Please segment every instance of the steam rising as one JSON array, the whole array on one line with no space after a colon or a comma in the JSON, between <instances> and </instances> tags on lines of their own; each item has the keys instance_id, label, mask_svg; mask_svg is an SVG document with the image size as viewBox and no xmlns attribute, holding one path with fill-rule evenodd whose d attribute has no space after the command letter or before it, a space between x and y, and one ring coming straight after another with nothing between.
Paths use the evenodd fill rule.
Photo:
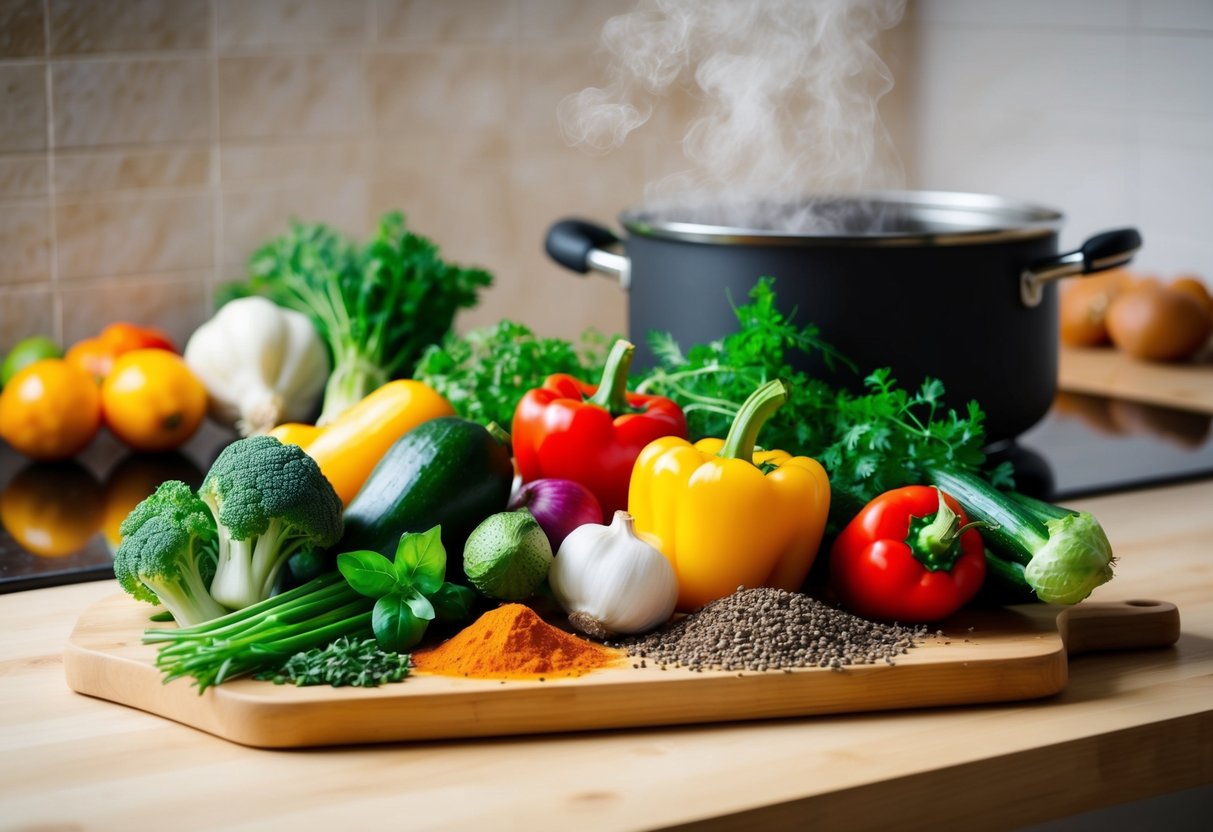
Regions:
<instances>
[{"instance_id":1,"label":"steam rising","mask_svg":"<svg viewBox=\"0 0 1213 832\"><path fill-rule=\"evenodd\" d=\"M678 208L678 218L732 225L803 228L807 218L788 208L811 197L901 186L901 170L877 109L878 100L893 87L892 75L873 47L878 35L900 21L905 0L643 0L634 12L608 20L601 36L610 57L610 81L604 88L589 88L564 98L557 113L568 143L602 154L620 146L674 93L688 92L700 109L684 134L682 148L692 168L650 185L645 202L656 210ZM775 206L775 215L756 215L762 206Z\"/></svg>"}]
</instances>

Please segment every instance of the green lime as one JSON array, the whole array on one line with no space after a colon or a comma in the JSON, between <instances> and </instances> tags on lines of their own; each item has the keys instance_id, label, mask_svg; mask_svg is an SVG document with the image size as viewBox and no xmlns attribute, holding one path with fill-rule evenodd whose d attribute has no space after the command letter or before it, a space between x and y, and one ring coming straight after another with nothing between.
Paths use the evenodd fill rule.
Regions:
<instances>
[{"instance_id":1,"label":"green lime","mask_svg":"<svg viewBox=\"0 0 1213 832\"><path fill-rule=\"evenodd\" d=\"M484 520L470 535L465 546L463 561L465 573L472 584L485 595L498 600L515 601L528 597L543 583L554 557L547 536L529 511L524 510L494 514Z\"/></svg>"},{"instance_id":2,"label":"green lime","mask_svg":"<svg viewBox=\"0 0 1213 832\"><path fill-rule=\"evenodd\" d=\"M6 385L15 374L36 361L46 358L63 358L63 352L59 345L45 336L35 335L21 340L11 349L0 368L0 385Z\"/></svg>"}]
</instances>

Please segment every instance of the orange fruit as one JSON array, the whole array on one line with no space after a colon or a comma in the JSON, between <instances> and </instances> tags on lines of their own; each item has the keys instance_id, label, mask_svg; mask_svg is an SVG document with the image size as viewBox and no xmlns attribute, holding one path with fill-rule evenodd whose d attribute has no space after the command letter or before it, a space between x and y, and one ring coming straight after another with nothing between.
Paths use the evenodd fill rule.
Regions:
<instances>
[{"instance_id":1,"label":"orange fruit","mask_svg":"<svg viewBox=\"0 0 1213 832\"><path fill-rule=\"evenodd\" d=\"M197 430L205 415L208 395L204 386L188 368L180 356L162 349L138 349L123 354L116 359L101 388L101 398L106 424L117 437L132 448L143 451L162 451L175 449L185 443Z\"/></svg>"},{"instance_id":2,"label":"orange fruit","mask_svg":"<svg viewBox=\"0 0 1213 832\"><path fill-rule=\"evenodd\" d=\"M63 557L78 553L87 545L100 526L102 518L102 487L89 471L72 461L52 463L33 463L18 473L0 495L0 520L13 539L29 552L42 557Z\"/></svg>"},{"instance_id":3,"label":"orange fruit","mask_svg":"<svg viewBox=\"0 0 1213 832\"><path fill-rule=\"evenodd\" d=\"M72 345L64 357L67 362L90 374L98 384L108 374L116 357L112 349L99 338L86 338Z\"/></svg>"},{"instance_id":4,"label":"orange fruit","mask_svg":"<svg viewBox=\"0 0 1213 832\"><path fill-rule=\"evenodd\" d=\"M81 340L70 347L65 357L67 361L87 371L100 382L107 376L117 358L125 353L139 349L156 348L176 352L175 346L165 333L156 328L139 326L123 322L108 324L98 336Z\"/></svg>"},{"instance_id":5,"label":"orange fruit","mask_svg":"<svg viewBox=\"0 0 1213 832\"><path fill-rule=\"evenodd\" d=\"M15 374L0 395L0 435L20 453L37 459L54 460L70 457L87 446L99 429L101 422L101 402L96 383L88 373L62 359L49 358L37 361Z\"/></svg>"},{"instance_id":6,"label":"orange fruit","mask_svg":"<svg viewBox=\"0 0 1213 832\"><path fill-rule=\"evenodd\" d=\"M129 453L109 474L104 485L104 515L101 529L111 550L115 550L121 541L120 528L121 523L136 505L151 494L160 485L169 480L181 480L194 489L201 485L203 474L190 459L176 452L160 454Z\"/></svg>"}]
</instances>

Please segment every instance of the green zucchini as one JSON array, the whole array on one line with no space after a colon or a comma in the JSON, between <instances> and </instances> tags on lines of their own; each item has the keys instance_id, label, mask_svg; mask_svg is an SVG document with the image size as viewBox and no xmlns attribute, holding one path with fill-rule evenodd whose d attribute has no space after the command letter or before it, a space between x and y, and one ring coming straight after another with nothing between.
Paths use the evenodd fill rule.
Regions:
<instances>
[{"instance_id":1,"label":"green zucchini","mask_svg":"<svg viewBox=\"0 0 1213 832\"><path fill-rule=\"evenodd\" d=\"M1017 584L1024 593L1031 591L1041 600L1053 603L1072 604L1082 600L1095 588L1113 577L1114 558L1106 534L1096 519L1088 513L1073 511L1022 495L1000 491L979 475L954 471L930 470L929 476L933 484L958 501L970 519L987 523L981 534L987 548L987 580Z\"/></svg>"},{"instance_id":2,"label":"green zucchini","mask_svg":"<svg viewBox=\"0 0 1213 832\"><path fill-rule=\"evenodd\" d=\"M462 556L465 541L475 527L489 515L506 510L514 474L507 436L494 426L493 431L477 423L457 417L445 417L429 420L403 435L382 458L344 513L345 533L335 551L372 550L393 558L401 535L406 532L423 532L440 524L442 540L448 556L447 580L463 583Z\"/></svg>"}]
</instances>

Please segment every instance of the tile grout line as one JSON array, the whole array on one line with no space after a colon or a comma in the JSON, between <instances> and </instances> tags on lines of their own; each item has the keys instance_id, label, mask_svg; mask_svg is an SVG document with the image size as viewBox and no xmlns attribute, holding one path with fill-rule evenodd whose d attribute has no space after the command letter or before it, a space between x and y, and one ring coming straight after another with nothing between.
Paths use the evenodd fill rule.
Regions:
<instances>
[{"instance_id":1,"label":"tile grout line","mask_svg":"<svg viewBox=\"0 0 1213 832\"><path fill-rule=\"evenodd\" d=\"M220 93L218 30L218 5L216 0L210 0L210 36L211 40L209 53L211 84L211 147L212 153L209 185L211 189L212 227L212 269L209 281L204 282L204 294L201 320L205 321L211 317L213 299L221 282L220 272L223 268L223 247L225 231L223 208L222 146L221 118L219 97Z\"/></svg>"},{"instance_id":2,"label":"tile grout line","mask_svg":"<svg viewBox=\"0 0 1213 832\"><path fill-rule=\"evenodd\" d=\"M368 234L372 233L376 219L375 212L374 182L376 169L375 162L375 152L379 121L375 93L374 64L375 47L379 40L380 26L377 3L373 0L365 0L366 22L364 29L364 46L362 56L363 81L361 89L365 111L365 121L356 141L358 148L359 160L357 168L364 184L362 203L362 225Z\"/></svg>"},{"instance_id":3,"label":"tile grout line","mask_svg":"<svg viewBox=\"0 0 1213 832\"><path fill-rule=\"evenodd\" d=\"M61 291L57 213L57 196L55 154L56 140L54 125L54 89L51 56L51 19L50 0L42 0L44 47L44 85L46 100L46 150L48 237L50 261L50 283L52 330L52 339L65 349L64 305Z\"/></svg>"}]
</instances>

